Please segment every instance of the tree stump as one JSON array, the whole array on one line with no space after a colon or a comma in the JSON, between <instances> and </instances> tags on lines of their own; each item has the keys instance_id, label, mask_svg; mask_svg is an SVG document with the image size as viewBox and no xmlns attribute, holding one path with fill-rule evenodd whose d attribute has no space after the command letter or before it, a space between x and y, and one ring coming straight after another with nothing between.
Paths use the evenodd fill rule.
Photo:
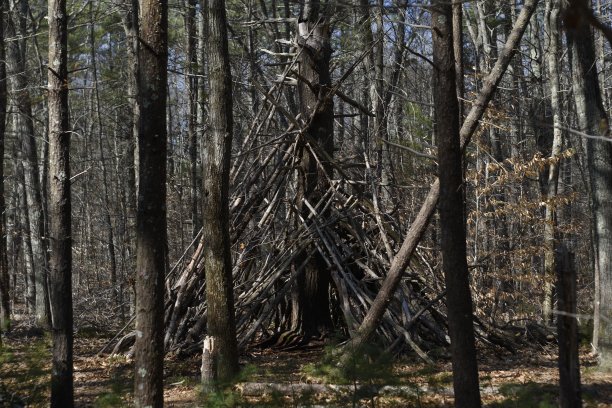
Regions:
<instances>
[{"instance_id":1,"label":"tree stump","mask_svg":"<svg viewBox=\"0 0 612 408\"><path fill-rule=\"evenodd\" d=\"M201 383L204 391L209 392L214 390L216 381L216 356L214 336L206 336L203 341L202 365L201 368Z\"/></svg>"}]
</instances>

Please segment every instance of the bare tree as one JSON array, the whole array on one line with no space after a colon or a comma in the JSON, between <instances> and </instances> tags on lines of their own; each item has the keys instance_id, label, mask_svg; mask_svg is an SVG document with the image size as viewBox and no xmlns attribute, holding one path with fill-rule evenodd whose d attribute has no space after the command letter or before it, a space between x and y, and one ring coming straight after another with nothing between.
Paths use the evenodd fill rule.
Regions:
<instances>
[{"instance_id":1,"label":"bare tree","mask_svg":"<svg viewBox=\"0 0 612 408\"><path fill-rule=\"evenodd\" d=\"M434 66L434 87L435 131L438 143L438 168L440 185L439 204L441 239L441 246L448 312L448 321L453 369L453 382L456 407L474 408L481 406L472 313L472 302L466 253L466 235L464 219L462 155L459 130L459 108L455 78L455 68L453 46L452 7L448 2L441 0L433 2L432 13L433 60Z\"/></svg>"},{"instance_id":2,"label":"bare tree","mask_svg":"<svg viewBox=\"0 0 612 408\"><path fill-rule=\"evenodd\" d=\"M50 270L50 293L52 306L53 361L51 385L51 407L73 407L73 322L72 299L72 252L70 170L70 139L68 97L67 42L67 17L65 0L51 0L48 4L49 28L48 103L49 108L50 206L50 235L51 247Z\"/></svg>"},{"instance_id":3,"label":"bare tree","mask_svg":"<svg viewBox=\"0 0 612 408\"><path fill-rule=\"evenodd\" d=\"M559 61L560 56L559 49L559 18L560 6L558 1L546 0L545 30L548 34L549 44L546 60L549 75L551 107L553 118L553 137L550 155L551 160L548 167L548 173L545 197L546 206L544 231L545 249L544 264L545 276L550 278L555 275L555 253L557 234L557 217L554 200L558 192L559 171L561 159L560 155L563 142L560 96ZM552 310L552 283L546 282L544 292L543 313L545 321L549 321Z\"/></svg>"},{"instance_id":4,"label":"bare tree","mask_svg":"<svg viewBox=\"0 0 612 408\"><path fill-rule=\"evenodd\" d=\"M198 63L197 58L198 56L196 47L197 43L196 8L196 0L185 0L185 17L184 17L186 36L186 54L185 69L188 100L189 107L188 126L188 151L190 166L190 182L192 233L194 239L201 229L200 204L200 178L198 174L198 156L197 119L198 97L198 83L199 79L197 75Z\"/></svg>"},{"instance_id":5,"label":"bare tree","mask_svg":"<svg viewBox=\"0 0 612 408\"><path fill-rule=\"evenodd\" d=\"M306 122L303 138L300 145L301 157L298 179L298 191L296 197L296 204L305 220L312 218L306 201L314 206L320 199L326 188L328 175L332 174L331 164L323 159L319 164L312 150L315 145L329 155L333 155L333 99L328 93L331 88L330 63L331 53L329 13L318 0L308 0L301 7L298 23L299 75L298 92L301 113ZM319 254L315 253L303 272L297 276L297 300L294 304L292 329L301 331L305 339L324 334L331 328L331 317L329 309L329 288L331 280L330 273Z\"/></svg>"},{"instance_id":6,"label":"bare tree","mask_svg":"<svg viewBox=\"0 0 612 408\"><path fill-rule=\"evenodd\" d=\"M603 105L596 67L596 57L592 29L588 22L597 23L585 0L571 0L565 14L565 26L568 36L568 44L571 50L572 78L574 97L580 130L590 136L585 138L585 143L590 186L592 217L593 250L595 257L595 278L599 291L595 298L595 313L599 315L596 323L594 341L602 367L612 367L612 300L612 207L610 203L612 199L612 144L610 140L609 119Z\"/></svg>"},{"instance_id":7,"label":"bare tree","mask_svg":"<svg viewBox=\"0 0 612 408\"><path fill-rule=\"evenodd\" d=\"M10 305L9 290L10 284L8 271L6 229L5 213L4 160L7 102L7 86L4 38L4 14L6 1L2 0L0 3L0 345L1 343L1 333L10 328Z\"/></svg>"},{"instance_id":8,"label":"bare tree","mask_svg":"<svg viewBox=\"0 0 612 408\"><path fill-rule=\"evenodd\" d=\"M213 376L214 380L223 382L229 380L236 375L239 369L234 312L231 248L229 225L229 176L233 130L233 119L232 80L229 56L226 12L224 0L209 0L206 9L208 20L206 42L208 53L208 69L210 85L209 110L211 132L210 137L205 143L205 158L203 164L203 183L202 208L204 255L204 269L206 277L207 323L207 335L212 339L214 350L211 358L215 363Z\"/></svg>"},{"instance_id":9,"label":"bare tree","mask_svg":"<svg viewBox=\"0 0 612 408\"><path fill-rule=\"evenodd\" d=\"M121 12L122 25L126 36L127 42L126 50L128 63L127 65L129 109L131 122L125 144L125 153L122 162L128 172L125 181L125 218L124 245L122 249L123 256L126 260L128 272L134 266L132 254L134 253L134 241L133 237L134 227L132 220L136 218L138 159L136 152L136 147L138 139L139 113L138 96L139 92L138 75L138 14L138 0L116 0ZM133 314L135 305L134 288L130 286L130 314ZM128 280L133 282L133 275L128 275L132 278Z\"/></svg>"},{"instance_id":10,"label":"bare tree","mask_svg":"<svg viewBox=\"0 0 612 408\"><path fill-rule=\"evenodd\" d=\"M139 175L136 241L136 326L134 389L135 407L163 407L163 368L164 280L167 252L166 207L166 164L167 142L166 116L167 78L167 63L168 47L167 42L168 8L167 1L140 0L139 26L140 30L138 55L139 65L138 85L139 91L138 98L139 116L138 139Z\"/></svg>"},{"instance_id":11,"label":"bare tree","mask_svg":"<svg viewBox=\"0 0 612 408\"><path fill-rule=\"evenodd\" d=\"M35 130L29 79L26 61L26 42L29 36L26 28L30 6L27 0L17 0L9 17L7 27L7 34L15 39L9 42L7 50L7 60L11 76L12 94L18 109L18 113L13 121L15 133L22 135L21 142L21 150L24 170L26 207L28 223L28 248L31 252L30 272L34 278L35 284L31 288L31 300L35 304L34 311L37 324L43 327L48 327L51 321L49 306L49 298L47 282L48 277L47 246L44 236L44 226L42 192L39 167L39 158Z\"/></svg>"},{"instance_id":12,"label":"bare tree","mask_svg":"<svg viewBox=\"0 0 612 408\"><path fill-rule=\"evenodd\" d=\"M93 2L89 4L90 18L89 30L88 37L90 48L91 69L93 86L90 102L91 107L90 110L95 119L91 121L90 132L88 133L93 133L94 127L97 128L100 159L100 164L102 176L102 186L104 202L104 217L106 226L107 238L106 246L108 252L113 304L114 307L120 307L120 300L121 296L120 289L118 288L116 252L115 247L115 232L113 224L111 211L112 205L109 195L109 178L103 144L103 129L99 87L98 80L98 66L96 52L95 21Z\"/></svg>"}]
</instances>

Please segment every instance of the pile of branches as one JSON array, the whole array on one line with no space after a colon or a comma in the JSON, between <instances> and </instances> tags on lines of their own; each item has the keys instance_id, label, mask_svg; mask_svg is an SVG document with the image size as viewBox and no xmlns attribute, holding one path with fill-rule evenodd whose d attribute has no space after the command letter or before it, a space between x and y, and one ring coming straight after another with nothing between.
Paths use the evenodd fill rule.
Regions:
<instances>
[{"instance_id":1,"label":"pile of branches","mask_svg":"<svg viewBox=\"0 0 612 408\"><path fill-rule=\"evenodd\" d=\"M244 346L287 326L286 305L290 304L297 274L302 272L309 258L317 253L324 261L333 281L333 289L330 293L338 329L349 336L362 320L373 301L410 220L401 218L402 211L383 212L380 208L378 195L381 188L373 183L373 172L366 155L362 156L362 164L332 158L312 142L303 144L317 160L333 164L334 174L327 174L326 190L321 193L318 202L297 203L297 170L301 158L298 153L304 133L290 130L270 142L261 145L260 138L246 138L242 152L237 153L232 173L233 193L231 205L234 264L233 270L237 328L239 345ZM426 359L426 350L448 344L445 315L441 308L442 284L439 278L408 272L379 326L378 333L385 345L398 352L407 346ZM165 344L168 351L197 349L206 327L205 273L202 260L205 243L200 241L187 265L168 277ZM309 211L306 216L299 208L305 204Z\"/></svg>"}]
</instances>

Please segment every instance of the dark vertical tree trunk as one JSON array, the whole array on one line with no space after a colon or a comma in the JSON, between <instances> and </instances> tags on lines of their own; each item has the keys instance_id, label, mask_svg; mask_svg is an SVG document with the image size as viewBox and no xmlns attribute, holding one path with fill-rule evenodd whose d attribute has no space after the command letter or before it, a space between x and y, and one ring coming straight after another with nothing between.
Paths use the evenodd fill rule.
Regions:
<instances>
[{"instance_id":1,"label":"dark vertical tree trunk","mask_svg":"<svg viewBox=\"0 0 612 408\"><path fill-rule=\"evenodd\" d=\"M231 249L229 229L229 177L233 129L233 119L232 80L229 56L226 9L224 0L209 0L206 6L206 15L208 22L206 42L208 57L208 71L210 82L209 113L211 132L205 146L205 160L203 164L203 182L202 209L204 253L204 268L206 276L206 297L208 306L207 335L213 339L214 345L213 353L216 381L224 382L233 378L239 372L234 311Z\"/></svg>"},{"instance_id":2,"label":"dark vertical tree trunk","mask_svg":"<svg viewBox=\"0 0 612 408\"><path fill-rule=\"evenodd\" d=\"M49 118L50 196L50 240L51 246L50 269L50 290L52 309L53 354L51 388L51 407L58 408L73 407L73 325L72 302L72 246L71 223L70 164L69 156L70 150L70 138L68 100L67 42L67 17L65 0L50 0L48 4L49 38L48 93Z\"/></svg>"},{"instance_id":3,"label":"dark vertical tree trunk","mask_svg":"<svg viewBox=\"0 0 612 408\"><path fill-rule=\"evenodd\" d=\"M166 116L167 78L167 65L168 47L167 43L168 7L166 0L140 0L138 67L138 93L139 116L138 138L139 174L136 239L136 332L134 376L135 385L134 394L135 406L139 408L150 407L159 408L163 407L163 365L164 349L163 338L164 316L164 281L167 251L166 190L166 164L167 142Z\"/></svg>"},{"instance_id":4,"label":"dark vertical tree trunk","mask_svg":"<svg viewBox=\"0 0 612 408\"><path fill-rule=\"evenodd\" d=\"M609 121L603 106L595 61L596 59L592 29L588 23L588 3L584 0L572 0L566 13L565 24L567 32L568 44L571 48L573 89L580 131L593 136L600 136L608 140L600 140L590 137L585 139L590 188L592 213L593 247L595 259L595 268L598 272L599 298L595 298L595 309L599 312L598 331L598 340L594 339L602 368L612 367L612 322L609 318L612 314L612 204L612 143L610 139Z\"/></svg>"},{"instance_id":5,"label":"dark vertical tree trunk","mask_svg":"<svg viewBox=\"0 0 612 408\"><path fill-rule=\"evenodd\" d=\"M314 208L326 189L327 175L332 176L332 166L324 161L320 167L307 145L317 145L332 157L334 148L333 131L333 99L327 95L331 87L330 64L331 53L330 32L328 17L317 0L307 0L302 7L298 21L298 35L299 72L302 79L297 86L301 113L306 125L301 146L302 152L298 181L297 204L305 220L310 215L310 211L303 201L307 199ZM331 280L330 273L320 255L316 253L306 266L304 273L298 275L298 301L293 315L298 318L293 323L294 328L301 330L306 339L326 334L332 327L329 303L329 288Z\"/></svg>"},{"instance_id":6,"label":"dark vertical tree trunk","mask_svg":"<svg viewBox=\"0 0 612 408\"><path fill-rule=\"evenodd\" d=\"M459 108L455 79L455 68L453 51L452 8L449 2L439 0L433 2L432 13L432 26L434 73L434 103L436 116L435 129L438 141L438 154L440 189L439 206L443 267L447 292L448 321L453 369L453 381L456 407L474 408L481 406L472 313L472 303L466 254L466 235L463 210L462 150L460 145Z\"/></svg>"},{"instance_id":7,"label":"dark vertical tree trunk","mask_svg":"<svg viewBox=\"0 0 612 408\"><path fill-rule=\"evenodd\" d=\"M580 376L579 357L578 324L576 316L577 310L576 275L574 266L573 255L569 253L565 247L561 246L556 252L556 269L558 308L560 313L557 318L558 341L559 347L559 358L558 362L560 381L559 385L560 391L560 408L578 408L582 407Z\"/></svg>"},{"instance_id":8,"label":"dark vertical tree trunk","mask_svg":"<svg viewBox=\"0 0 612 408\"><path fill-rule=\"evenodd\" d=\"M4 15L6 0L0 0L0 336L3 331L10 329L10 304L9 291L10 283L8 271L7 252L6 228L4 184L4 154L6 121L7 103L7 86L4 38Z\"/></svg>"}]
</instances>

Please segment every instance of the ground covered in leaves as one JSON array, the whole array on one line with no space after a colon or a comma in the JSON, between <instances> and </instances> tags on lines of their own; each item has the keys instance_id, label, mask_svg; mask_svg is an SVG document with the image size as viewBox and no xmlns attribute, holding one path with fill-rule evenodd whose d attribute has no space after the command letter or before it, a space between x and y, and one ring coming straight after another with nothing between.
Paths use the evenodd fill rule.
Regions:
<instances>
[{"instance_id":1,"label":"ground covered in leaves","mask_svg":"<svg viewBox=\"0 0 612 408\"><path fill-rule=\"evenodd\" d=\"M352 369L340 372L324 349L297 352L250 351L244 354L241 360L243 371L237 383L218 393L203 395L199 391L198 380L200 363L197 356L185 359L169 356L166 363L165 382L165 401L167 407L265 407L299 407L316 406L341 407L452 407L452 379L449 361L443 361L434 366L427 366L417 361L407 359L391 362L373 355L356 362ZM517 354L481 352L480 369L483 402L490 407L544 408L557 406L557 375L555 347L551 346L522 350ZM48 405L50 370L50 339L40 332L16 329L6 338L0 351L0 407L43 407ZM75 398L77 407L129 407L132 378L131 360L123 356L96 355L108 340L108 335L94 331L83 330L77 333L75 340ZM583 398L586 407L612 407L612 373L600 373L595 370L593 360L585 351L582 355Z\"/></svg>"}]
</instances>

